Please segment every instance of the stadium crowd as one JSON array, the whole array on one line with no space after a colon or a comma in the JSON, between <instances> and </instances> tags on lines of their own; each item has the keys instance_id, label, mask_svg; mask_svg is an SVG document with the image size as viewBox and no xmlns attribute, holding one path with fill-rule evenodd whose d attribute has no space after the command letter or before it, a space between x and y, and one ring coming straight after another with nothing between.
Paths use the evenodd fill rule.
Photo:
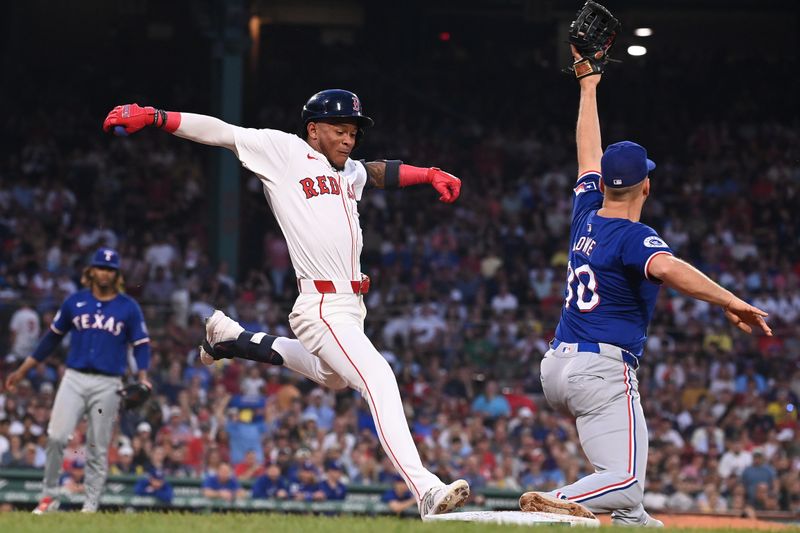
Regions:
<instances>
[{"instance_id":1,"label":"stadium crowd","mask_svg":"<svg viewBox=\"0 0 800 533\"><path fill-rule=\"evenodd\" d=\"M142 302L154 347L150 373L157 395L142 411L123 413L110 453L111 473L141 475L137 490L170 500L168 477L202 478L204 494L211 498L343 499L348 485L393 485L384 497L399 511L413 504L382 452L366 405L352 392L322 390L284 369L232 362L205 368L197 358L204 320L217 307L236 317L246 329L290 336L286 320L296 289L286 246L266 209L258 180L244 172L243 226L260 228L245 235L249 257L240 275L211 261L207 239L207 177L198 148L156 132L144 132L126 140L101 137L98 118L87 111L59 111L58 130L46 129L11 112L2 127L16 147L0 156L0 296L7 344L0 374L4 378L32 349L63 298L73 291L91 251L101 244L120 249L127 291ZM538 367L556 325L562 303L574 163L571 119L525 129L527 117L476 126L447 118L437 126L362 94L368 112L382 119L365 139L365 153L442 166L465 180L461 199L453 206L438 205L431 190L367 191L360 205L364 242L362 266L372 279L366 331L396 371L412 430L425 464L444 479L466 478L475 490L549 490L586 474L590 466L581 454L573 420L550 410L541 394ZM768 312L775 337L748 337L732 330L718 310L662 290L638 378L651 438L645 506L655 512L668 509L749 514L761 510L800 511L800 247L800 220L795 213L800 197L797 124L753 116L732 106L742 120L729 122L713 116L690 123L686 114L657 113L669 142L647 129L645 138L673 151L650 149L658 165L644 217L680 255ZM64 366L53 356L32 371L13 396L0 388L0 468L42 468L49 410ZM80 491L85 425L81 423L65 455L64 490ZM296 104L264 107L251 123L295 130ZM554 105L573 118L576 95L562 90ZM611 137L636 136L617 123L610 125Z\"/></svg>"}]
</instances>

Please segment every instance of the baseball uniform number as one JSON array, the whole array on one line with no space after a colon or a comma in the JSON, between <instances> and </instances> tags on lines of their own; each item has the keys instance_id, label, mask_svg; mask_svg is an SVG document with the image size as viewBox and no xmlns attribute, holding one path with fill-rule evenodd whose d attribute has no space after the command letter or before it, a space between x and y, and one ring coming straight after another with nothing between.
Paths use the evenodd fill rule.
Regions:
<instances>
[{"instance_id":1,"label":"baseball uniform number","mask_svg":"<svg viewBox=\"0 0 800 533\"><path fill-rule=\"evenodd\" d=\"M581 312L590 312L599 304L600 298L596 291L597 284L595 275L588 264L583 265L573 270L571 263L569 261L568 266L567 289L567 295L565 299L565 307L568 308L573 297L577 296L575 304ZM587 290L592 295L586 300ZM577 289L573 289L573 283L577 283Z\"/></svg>"}]
</instances>

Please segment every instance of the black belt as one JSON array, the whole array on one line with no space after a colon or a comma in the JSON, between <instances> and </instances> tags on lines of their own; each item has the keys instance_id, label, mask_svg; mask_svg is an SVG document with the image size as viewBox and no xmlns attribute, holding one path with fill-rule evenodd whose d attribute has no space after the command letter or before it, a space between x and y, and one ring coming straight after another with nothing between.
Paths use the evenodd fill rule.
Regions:
<instances>
[{"instance_id":1,"label":"black belt","mask_svg":"<svg viewBox=\"0 0 800 533\"><path fill-rule=\"evenodd\" d=\"M73 368L71 369L84 374L96 375L100 375L110 377L122 377L121 375L102 371L92 368Z\"/></svg>"},{"instance_id":2,"label":"black belt","mask_svg":"<svg viewBox=\"0 0 800 533\"><path fill-rule=\"evenodd\" d=\"M554 338L552 342L552 348L557 349L562 344L576 344L579 352L587 352L601 354L600 347L598 343L587 342L567 343ZM623 361L628 364L636 370L639 366L638 358L632 353L624 349L616 347L620 349Z\"/></svg>"}]
</instances>

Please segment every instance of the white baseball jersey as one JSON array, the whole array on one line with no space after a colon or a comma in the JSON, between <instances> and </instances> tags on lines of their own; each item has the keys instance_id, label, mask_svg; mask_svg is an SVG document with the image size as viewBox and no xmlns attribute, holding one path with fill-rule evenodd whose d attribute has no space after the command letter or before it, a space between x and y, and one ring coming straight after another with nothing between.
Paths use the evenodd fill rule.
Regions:
<instances>
[{"instance_id":1,"label":"white baseball jersey","mask_svg":"<svg viewBox=\"0 0 800 533\"><path fill-rule=\"evenodd\" d=\"M300 278L316 280L361 280L360 255L363 243L357 206L367 181L367 172L363 164L348 158L342 171L336 171L322 153L316 151L298 136L273 129L249 129L236 127L235 132L236 151L243 166L256 174L262 182L267 201L283 232L295 271Z\"/></svg>"}]
</instances>

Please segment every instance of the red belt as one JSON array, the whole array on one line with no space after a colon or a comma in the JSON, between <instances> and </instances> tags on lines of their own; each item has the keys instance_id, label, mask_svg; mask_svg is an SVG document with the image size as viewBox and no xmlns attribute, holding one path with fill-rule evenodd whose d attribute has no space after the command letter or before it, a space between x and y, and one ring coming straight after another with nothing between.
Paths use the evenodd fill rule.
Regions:
<instances>
[{"instance_id":1,"label":"red belt","mask_svg":"<svg viewBox=\"0 0 800 533\"><path fill-rule=\"evenodd\" d=\"M297 279L298 289L301 294L329 294L333 293L348 294L365 294L369 292L370 284L370 277L363 275L361 281L343 280L319 280Z\"/></svg>"}]
</instances>

